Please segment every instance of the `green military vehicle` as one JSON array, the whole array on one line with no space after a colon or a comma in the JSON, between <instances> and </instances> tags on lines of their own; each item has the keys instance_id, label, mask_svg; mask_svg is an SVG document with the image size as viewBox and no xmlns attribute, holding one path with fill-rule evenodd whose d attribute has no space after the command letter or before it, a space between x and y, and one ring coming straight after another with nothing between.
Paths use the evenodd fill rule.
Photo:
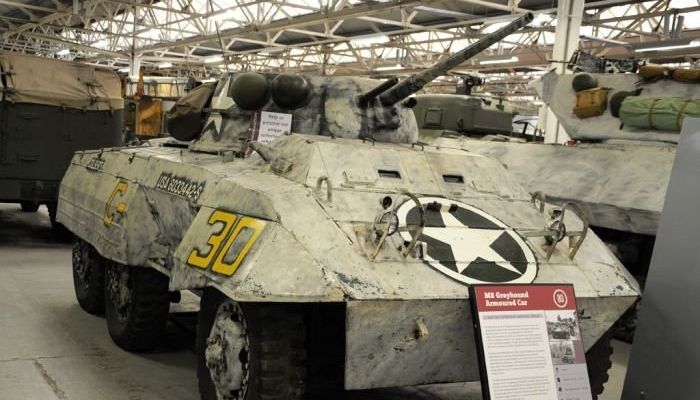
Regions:
<instances>
[{"instance_id":1,"label":"green military vehicle","mask_svg":"<svg viewBox=\"0 0 700 400\"><path fill-rule=\"evenodd\" d=\"M0 202L19 203L24 211L33 212L42 204L46 204L54 226L59 183L75 151L122 145L123 105L120 80L115 73L88 65L13 53L0 53L0 66L2 77L2 101L0 105ZM99 160L92 168L98 168Z\"/></svg>"},{"instance_id":2,"label":"green military vehicle","mask_svg":"<svg viewBox=\"0 0 700 400\"><path fill-rule=\"evenodd\" d=\"M447 134L476 136L493 135L512 135L512 123L515 113L506 109L503 104L494 104L495 101L476 96L463 94L422 94L414 96L417 102L413 110L415 115L422 140L430 140Z\"/></svg>"}]
</instances>

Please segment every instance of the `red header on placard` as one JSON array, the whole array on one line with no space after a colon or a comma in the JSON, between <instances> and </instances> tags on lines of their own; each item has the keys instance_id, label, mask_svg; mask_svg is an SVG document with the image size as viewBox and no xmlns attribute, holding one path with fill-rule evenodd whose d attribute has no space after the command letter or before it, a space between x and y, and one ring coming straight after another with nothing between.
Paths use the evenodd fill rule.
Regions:
<instances>
[{"instance_id":1,"label":"red header on placard","mask_svg":"<svg viewBox=\"0 0 700 400\"><path fill-rule=\"evenodd\" d=\"M531 285L527 286L511 285L484 285L474 287L476 298L471 300L476 302L478 312L501 311L556 310L575 310L576 308L573 285Z\"/></svg>"}]
</instances>

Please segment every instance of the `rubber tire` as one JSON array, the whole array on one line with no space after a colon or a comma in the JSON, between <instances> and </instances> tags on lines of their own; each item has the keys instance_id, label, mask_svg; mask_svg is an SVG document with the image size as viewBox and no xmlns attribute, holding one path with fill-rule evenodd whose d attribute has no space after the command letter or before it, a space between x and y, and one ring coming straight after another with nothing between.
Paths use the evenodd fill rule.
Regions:
<instances>
[{"instance_id":1,"label":"rubber tire","mask_svg":"<svg viewBox=\"0 0 700 400\"><path fill-rule=\"evenodd\" d=\"M632 345L638 322L638 315L640 300L636 300L638 301L620 317L613 327L613 338L619 341L621 341Z\"/></svg>"},{"instance_id":2,"label":"rubber tire","mask_svg":"<svg viewBox=\"0 0 700 400\"><path fill-rule=\"evenodd\" d=\"M293 304L279 305L241 303L248 329L250 352L249 386L244 400L278 399L293 400L301 400L304 394L306 370L306 330L301 307ZM202 400L218 400L214 384L205 363L205 355L206 343L219 306L227 298L215 289L206 288L200 304L196 342L197 360L197 372L200 395Z\"/></svg>"},{"instance_id":3,"label":"rubber tire","mask_svg":"<svg viewBox=\"0 0 700 400\"><path fill-rule=\"evenodd\" d=\"M613 351L611 343L612 335L608 330L586 353L586 357L588 372L592 394L594 400L603 392L604 384L609 380L609 371L612 366L612 362L611 358Z\"/></svg>"},{"instance_id":4,"label":"rubber tire","mask_svg":"<svg viewBox=\"0 0 700 400\"><path fill-rule=\"evenodd\" d=\"M75 236L73 243L72 254L72 261L74 289L78 303L83 310L94 315L103 315L105 310L104 271L105 266L109 261L101 256L90 244ZM90 272L86 283L81 277L77 268L81 262L89 263Z\"/></svg>"},{"instance_id":5,"label":"rubber tire","mask_svg":"<svg viewBox=\"0 0 700 400\"><path fill-rule=\"evenodd\" d=\"M168 289L168 277L153 269L145 267L132 267L113 262L107 266L105 273L105 313L109 334L116 345L125 350L133 352L151 351L158 343L167 323L170 301L170 295ZM131 296L130 303L125 321L121 322L118 317L116 309L109 293L111 275L109 271L114 268L129 268L130 275Z\"/></svg>"},{"instance_id":6,"label":"rubber tire","mask_svg":"<svg viewBox=\"0 0 700 400\"><path fill-rule=\"evenodd\" d=\"M48 203L46 204L48 211L53 232L55 236L61 240L69 240L73 236L71 232L63 225L56 220L57 212L57 203Z\"/></svg>"},{"instance_id":7,"label":"rubber tire","mask_svg":"<svg viewBox=\"0 0 700 400\"><path fill-rule=\"evenodd\" d=\"M39 204L34 202L28 201L24 201L20 203L21 209L23 212L32 213L38 211L39 205Z\"/></svg>"}]
</instances>

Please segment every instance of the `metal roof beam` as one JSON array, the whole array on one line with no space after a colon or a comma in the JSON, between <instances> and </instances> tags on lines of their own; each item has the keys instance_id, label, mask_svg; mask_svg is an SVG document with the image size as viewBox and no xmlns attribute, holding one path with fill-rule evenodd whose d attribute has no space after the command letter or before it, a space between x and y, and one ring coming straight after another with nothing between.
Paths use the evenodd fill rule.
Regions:
<instances>
[{"instance_id":1,"label":"metal roof beam","mask_svg":"<svg viewBox=\"0 0 700 400\"><path fill-rule=\"evenodd\" d=\"M106 50L99 48L76 43L58 38L54 36L46 35L33 32L22 32L21 35L32 38L42 40L47 42L54 43L61 45L88 52L97 53L114 58L128 58L127 54Z\"/></svg>"},{"instance_id":2,"label":"metal roof beam","mask_svg":"<svg viewBox=\"0 0 700 400\"><path fill-rule=\"evenodd\" d=\"M39 6L27 3L23 3L15 1L7 0L0 0L0 4L9 6L22 9L23 8L28 10L32 10L39 11L47 13L54 13L60 11L59 9L50 8L46 7Z\"/></svg>"},{"instance_id":3,"label":"metal roof beam","mask_svg":"<svg viewBox=\"0 0 700 400\"><path fill-rule=\"evenodd\" d=\"M373 14L382 11L388 11L404 7L429 3L437 0L428 0L424 1L416 0L398 0L393 2L377 4L369 3L365 3L346 8L341 10L302 15L294 17L272 21L266 24L257 26L255 25L247 26L225 30L220 32L221 39L227 39L253 33L263 33L292 28L301 28L313 24L318 24L328 21L332 21L343 19L355 18L360 16ZM185 46L211 41L218 41L217 33L213 33L164 43L159 45L148 46L137 49L137 52L143 52L154 51L167 48Z\"/></svg>"}]
</instances>

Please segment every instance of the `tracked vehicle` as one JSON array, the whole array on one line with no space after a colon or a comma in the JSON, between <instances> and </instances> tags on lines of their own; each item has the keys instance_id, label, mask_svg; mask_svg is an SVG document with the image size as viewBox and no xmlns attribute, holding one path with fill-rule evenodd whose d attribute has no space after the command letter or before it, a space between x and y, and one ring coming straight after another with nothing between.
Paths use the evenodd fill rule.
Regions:
<instances>
[{"instance_id":1,"label":"tracked vehicle","mask_svg":"<svg viewBox=\"0 0 700 400\"><path fill-rule=\"evenodd\" d=\"M533 17L530 13L426 70L402 81L233 72L221 78L206 109L211 109L202 130L190 134L171 129L183 141L158 140L143 146L77 153L61 185L58 217L77 237L74 249L74 278L79 304L92 313L105 312L110 336L125 350L147 350L157 344L174 291L195 290L202 292L197 341L199 387L202 399L296 399L330 390L351 390L445 382L478 381L479 375L467 286L479 283L571 282L575 285L595 393L600 393L610 361L605 332L638 297L638 285L580 217L574 204L555 209L524 191L496 160L466 152L416 144L418 132L409 96L431 80L528 23ZM100 168L87 168L98 160Z\"/></svg>"}]
</instances>

